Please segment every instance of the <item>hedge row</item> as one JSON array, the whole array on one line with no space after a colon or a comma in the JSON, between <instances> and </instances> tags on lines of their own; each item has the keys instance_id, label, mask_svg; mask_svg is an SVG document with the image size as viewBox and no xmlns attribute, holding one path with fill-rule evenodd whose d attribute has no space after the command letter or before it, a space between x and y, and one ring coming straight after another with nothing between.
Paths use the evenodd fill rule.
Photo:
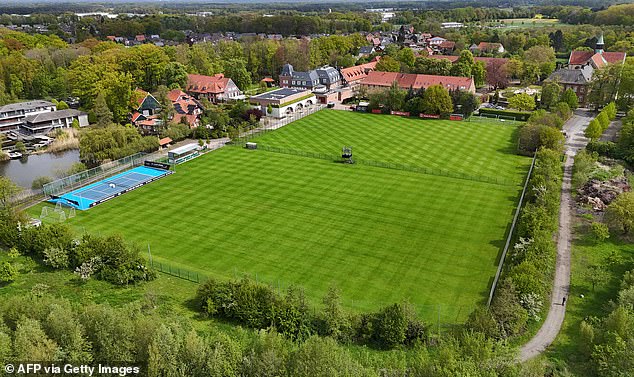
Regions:
<instances>
[{"instance_id":1,"label":"hedge row","mask_svg":"<svg viewBox=\"0 0 634 377\"><path fill-rule=\"evenodd\" d=\"M530 116L531 116L531 112L524 112L516 111L502 110L486 108L479 108L479 115L488 114L496 115L515 118L515 120L523 121L527 121Z\"/></svg>"},{"instance_id":2,"label":"hedge row","mask_svg":"<svg viewBox=\"0 0 634 377\"><path fill-rule=\"evenodd\" d=\"M496 291L490 309L482 308L473 313L467 323L467 327L484 333L492 338L505 338L521 335L526 329L530 321L540 321L544 313L548 308L549 297L552 286L556 252L556 245L552 235L557 232L562 175L561 155L559 151L543 148L537 152L534 170L528 186L525 206L522 210L517 229L517 242L509 253L502 279Z\"/></svg>"}]
</instances>

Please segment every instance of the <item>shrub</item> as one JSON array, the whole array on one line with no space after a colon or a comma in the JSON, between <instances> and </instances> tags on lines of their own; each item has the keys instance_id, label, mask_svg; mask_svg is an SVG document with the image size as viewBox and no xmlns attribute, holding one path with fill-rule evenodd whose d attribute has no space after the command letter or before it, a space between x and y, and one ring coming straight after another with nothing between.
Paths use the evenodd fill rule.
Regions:
<instances>
[{"instance_id":1,"label":"shrub","mask_svg":"<svg viewBox=\"0 0 634 377\"><path fill-rule=\"evenodd\" d=\"M19 274L18 270L15 266L10 263L5 261L5 262L0 263L0 283L8 283L13 281L17 278Z\"/></svg>"},{"instance_id":2,"label":"shrub","mask_svg":"<svg viewBox=\"0 0 634 377\"><path fill-rule=\"evenodd\" d=\"M48 247L44 252L44 263L54 268L59 269L67 268L69 265L69 258L68 253L66 250L56 247Z\"/></svg>"},{"instance_id":3,"label":"shrub","mask_svg":"<svg viewBox=\"0 0 634 377\"><path fill-rule=\"evenodd\" d=\"M558 116L564 121L569 119L572 115L572 111L569 105L565 102L559 102L551 109L553 113L554 113Z\"/></svg>"},{"instance_id":4,"label":"shrub","mask_svg":"<svg viewBox=\"0 0 634 377\"><path fill-rule=\"evenodd\" d=\"M608 141L606 142L595 141L591 141L586 145L586 150L590 152L595 152L602 156L613 158L618 158L619 156L617 145L613 142Z\"/></svg>"},{"instance_id":5,"label":"shrub","mask_svg":"<svg viewBox=\"0 0 634 377\"><path fill-rule=\"evenodd\" d=\"M596 241L601 242L605 241L606 240L610 237L608 225L598 222L593 222L591 225L591 229L593 237Z\"/></svg>"},{"instance_id":6,"label":"shrub","mask_svg":"<svg viewBox=\"0 0 634 377\"><path fill-rule=\"evenodd\" d=\"M45 184L52 182L54 180L50 177L46 176L42 176L42 177L35 178L32 182L32 184L31 188L34 190L41 190Z\"/></svg>"}]
</instances>

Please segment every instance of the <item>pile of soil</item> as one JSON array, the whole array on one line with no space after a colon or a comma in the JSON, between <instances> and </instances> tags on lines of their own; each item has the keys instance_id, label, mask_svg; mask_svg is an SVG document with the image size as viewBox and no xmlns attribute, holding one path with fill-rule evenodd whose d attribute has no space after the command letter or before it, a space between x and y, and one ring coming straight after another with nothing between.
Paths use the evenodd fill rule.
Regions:
<instances>
[{"instance_id":1,"label":"pile of soil","mask_svg":"<svg viewBox=\"0 0 634 377\"><path fill-rule=\"evenodd\" d=\"M590 180L581 188L577 190L578 194L577 200L581 203L591 205L595 211L602 211L623 192L629 192L631 189L626 177L619 177L605 181L601 181L594 179Z\"/></svg>"}]
</instances>

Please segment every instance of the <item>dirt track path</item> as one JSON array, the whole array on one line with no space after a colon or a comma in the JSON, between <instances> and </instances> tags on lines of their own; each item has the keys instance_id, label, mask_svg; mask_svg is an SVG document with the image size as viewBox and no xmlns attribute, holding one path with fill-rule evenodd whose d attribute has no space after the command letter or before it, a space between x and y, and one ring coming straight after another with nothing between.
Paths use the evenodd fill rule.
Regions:
<instances>
[{"instance_id":1,"label":"dirt track path","mask_svg":"<svg viewBox=\"0 0 634 377\"><path fill-rule=\"evenodd\" d=\"M586 145L588 141L583 135L583 131L592 118L592 115L584 111L578 110L573 117L564 124L564 130L568 136L565 147L566 158L564 169L559 217L559 229L557 241L557 252L555 276L548 314L542 326L535 336L521 348L519 358L522 363L542 353L555 339L559 332L565 316L566 307L562 304L563 298L568 296L570 281L571 237L572 205L571 187L572 169L576 153Z\"/></svg>"}]
</instances>

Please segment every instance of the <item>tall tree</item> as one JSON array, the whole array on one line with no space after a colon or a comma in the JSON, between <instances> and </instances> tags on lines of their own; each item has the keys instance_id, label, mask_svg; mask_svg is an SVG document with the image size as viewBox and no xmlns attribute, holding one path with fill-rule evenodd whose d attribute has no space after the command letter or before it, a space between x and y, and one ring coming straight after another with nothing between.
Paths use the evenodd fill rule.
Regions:
<instances>
[{"instance_id":1,"label":"tall tree","mask_svg":"<svg viewBox=\"0 0 634 377\"><path fill-rule=\"evenodd\" d=\"M110 110L106 102L105 96L103 92L99 92L95 101L94 112L97 119L97 125L101 127L105 127L113 122L113 114Z\"/></svg>"},{"instance_id":2,"label":"tall tree","mask_svg":"<svg viewBox=\"0 0 634 377\"><path fill-rule=\"evenodd\" d=\"M542 88L541 99L541 104L543 108L549 109L553 106L558 102L561 95L562 89L558 83L554 82L550 82L545 84Z\"/></svg>"},{"instance_id":3,"label":"tall tree","mask_svg":"<svg viewBox=\"0 0 634 377\"><path fill-rule=\"evenodd\" d=\"M445 116L449 114L453 111L453 104L448 91L441 85L432 85L426 89L423 95L423 112L427 114L433 114Z\"/></svg>"}]
</instances>

